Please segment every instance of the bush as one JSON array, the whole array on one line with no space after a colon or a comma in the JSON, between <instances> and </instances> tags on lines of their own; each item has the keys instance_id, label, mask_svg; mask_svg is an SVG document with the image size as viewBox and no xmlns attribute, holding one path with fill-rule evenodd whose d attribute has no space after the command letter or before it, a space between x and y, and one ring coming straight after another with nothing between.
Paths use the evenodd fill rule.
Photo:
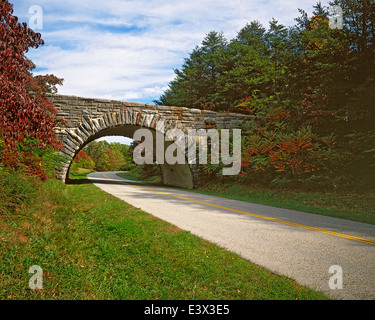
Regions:
<instances>
[{"instance_id":1,"label":"bush","mask_svg":"<svg viewBox=\"0 0 375 320\"><path fill-rule=\"evenodd\" d=\"M0 214L10 214L16 212L23 204L27 203L34 198L38 188L42 181L54 177L55 169L59 166L62 161L62 156L56 151L49 147L41 147L41 143L35 138L29 137L19 144L13 149L6 148L4 141L0 139Z\"/></svg>"},{"instance_id":2,"label":"bush","mask_svg":"<svg viewBox=\"0 0 375 320\"><path fill-rule=\"evenodd\" d=\"M33 137L29 137L20 143L19 143L13 148L7 148L3 140L0 139L0 164L4 167L8 168L14 171L21 171L26 176L38 176L40 180L45 180L53 176L56 168L60 166L63 161L63 157L55 150L50 147L42 145L39 140Z\"/></svg>"}]
</instances>

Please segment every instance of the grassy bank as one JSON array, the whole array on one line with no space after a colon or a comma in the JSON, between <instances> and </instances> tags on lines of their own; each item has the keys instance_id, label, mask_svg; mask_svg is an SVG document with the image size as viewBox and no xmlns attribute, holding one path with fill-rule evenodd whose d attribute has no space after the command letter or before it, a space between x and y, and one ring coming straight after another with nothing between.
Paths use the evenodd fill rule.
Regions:
<instances>
[{"instance_id":1,"label":"grassy bank","mask_svg":"<svg viewBox=\"0 0 375 320\"><path fill-rule=\"evenodd\" d=\"M87 175L90 173L95 172L94 170L86 169L82 168L78 168L74 170L72 168L69 172L69 179L73 180L86 179L87 179Z\"/></svg>"},{"instance_id":2,"label":"grassy bank","mask_svg":"<svg viewBox=\"0 0 375 320\"><path fill-rule=\"evenodd\" d=\"M323 295L301 286L290 279L272 273L193 235L137 209L89 184L78 184L64 185L54 180L49 180L42 185L34 200L18 208L13 215L0 215L0 299L194 299L326 299ZM43 268L43 290L30 290L28 284L31 276L28 272L29 266L38 265Z\"/></svg>"},{"instance_id":3,"label":"grassy bank","mask_svg":"<svg viewBox=\"0 0 375 320\"><path fill-rule=\"evenodd\" d=\"M361 194L357 193L319 192L308 192L271 188L259 187L252 185L237 183L238 184L218 182L211 182L200 188L192 191L212 195L263 204L274 206L335 217L356 221L375 224L375 192L370 192ZM134 180L141 180L150 183L156 182L155 177L147 180L136 170L125 173L120 173L119 176Z\"/></svg>"}]
</instances>

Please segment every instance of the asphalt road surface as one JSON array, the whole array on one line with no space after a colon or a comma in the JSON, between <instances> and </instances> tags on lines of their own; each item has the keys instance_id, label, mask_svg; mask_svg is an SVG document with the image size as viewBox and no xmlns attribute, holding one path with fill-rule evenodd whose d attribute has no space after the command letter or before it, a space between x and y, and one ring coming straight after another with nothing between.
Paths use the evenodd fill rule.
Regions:
<instances>
[{"instance_id":1,"label":"asphalt road surface","mask_svg":"<svg viewBox=\"0 0 375 320\"><path fill-rule=\"evenodd\" d=\"M287 276L294 279L299 283L324 293L334 299L355 300L375 300L375 226L367 224L302 212L190 192L174 188L152 186L118 177L115 172L98 173L91 173L88 177L96 186L136 207L191 233L214 243L278 274Z\"/></svg>"}]
</instances>

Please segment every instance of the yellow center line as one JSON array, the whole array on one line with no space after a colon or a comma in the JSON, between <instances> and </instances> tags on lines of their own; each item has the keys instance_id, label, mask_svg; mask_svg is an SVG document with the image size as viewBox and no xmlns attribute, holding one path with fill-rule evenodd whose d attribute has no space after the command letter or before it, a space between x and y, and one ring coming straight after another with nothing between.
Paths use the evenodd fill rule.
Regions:
<instances>
[{"instance_id":1,"label":"yellow center line","mask_svg":"<svg viewBox=\"0 0 375 320\"><path fill-rule=\"evenodd\" d=\"M308 226L288 221L274 218L249 212L235 209L218 205L213 204L189 198L175 195L169 193L157 191L149 188L139 186L126 182L116 179L109 178L106 174L103 174L104 177L110 180L119 182L136 188L172 197L184 200L217 208L250 216L259 218L270 221L305 229L318 232L335 236L347 239L361 242L369 244L375 245L375 240L366 239L336 232L327 230L320 228Z\"/></svg>"}]
</instances>

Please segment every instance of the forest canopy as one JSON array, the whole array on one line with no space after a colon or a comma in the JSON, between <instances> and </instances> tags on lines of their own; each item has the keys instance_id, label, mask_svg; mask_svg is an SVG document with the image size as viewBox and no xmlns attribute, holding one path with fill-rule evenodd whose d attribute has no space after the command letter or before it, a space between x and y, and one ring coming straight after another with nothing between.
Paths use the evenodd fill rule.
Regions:
<instances>
[{"instance_id":1,"label":"forest canopy","mask_svg":"<svg viewBox=\"0 0 375 320\"><path fill-rule=\"evenodd\" d=\"M259 182L289 185L324 187L331 189L374 186L375 160L375 132L374 128L375 90L375 0L335 0L329 4L342 7L342 28L330 28L330 9L318 3L313 7L312 17L300 9L295 25L288 28L272 18L267 29L258 21L249 22L239 31L234 39L227 40L222 32L210 31L200 45L193 49L180 68L175 70L175 78L169 83L169 87L155 103L165 105L173 105L225 112L236 112L254 115L262 120L249 122L243 131L242 174L244 178ZM207 171L214 174L219 171L211 166Z\"/></svg>"}]
</instances>

